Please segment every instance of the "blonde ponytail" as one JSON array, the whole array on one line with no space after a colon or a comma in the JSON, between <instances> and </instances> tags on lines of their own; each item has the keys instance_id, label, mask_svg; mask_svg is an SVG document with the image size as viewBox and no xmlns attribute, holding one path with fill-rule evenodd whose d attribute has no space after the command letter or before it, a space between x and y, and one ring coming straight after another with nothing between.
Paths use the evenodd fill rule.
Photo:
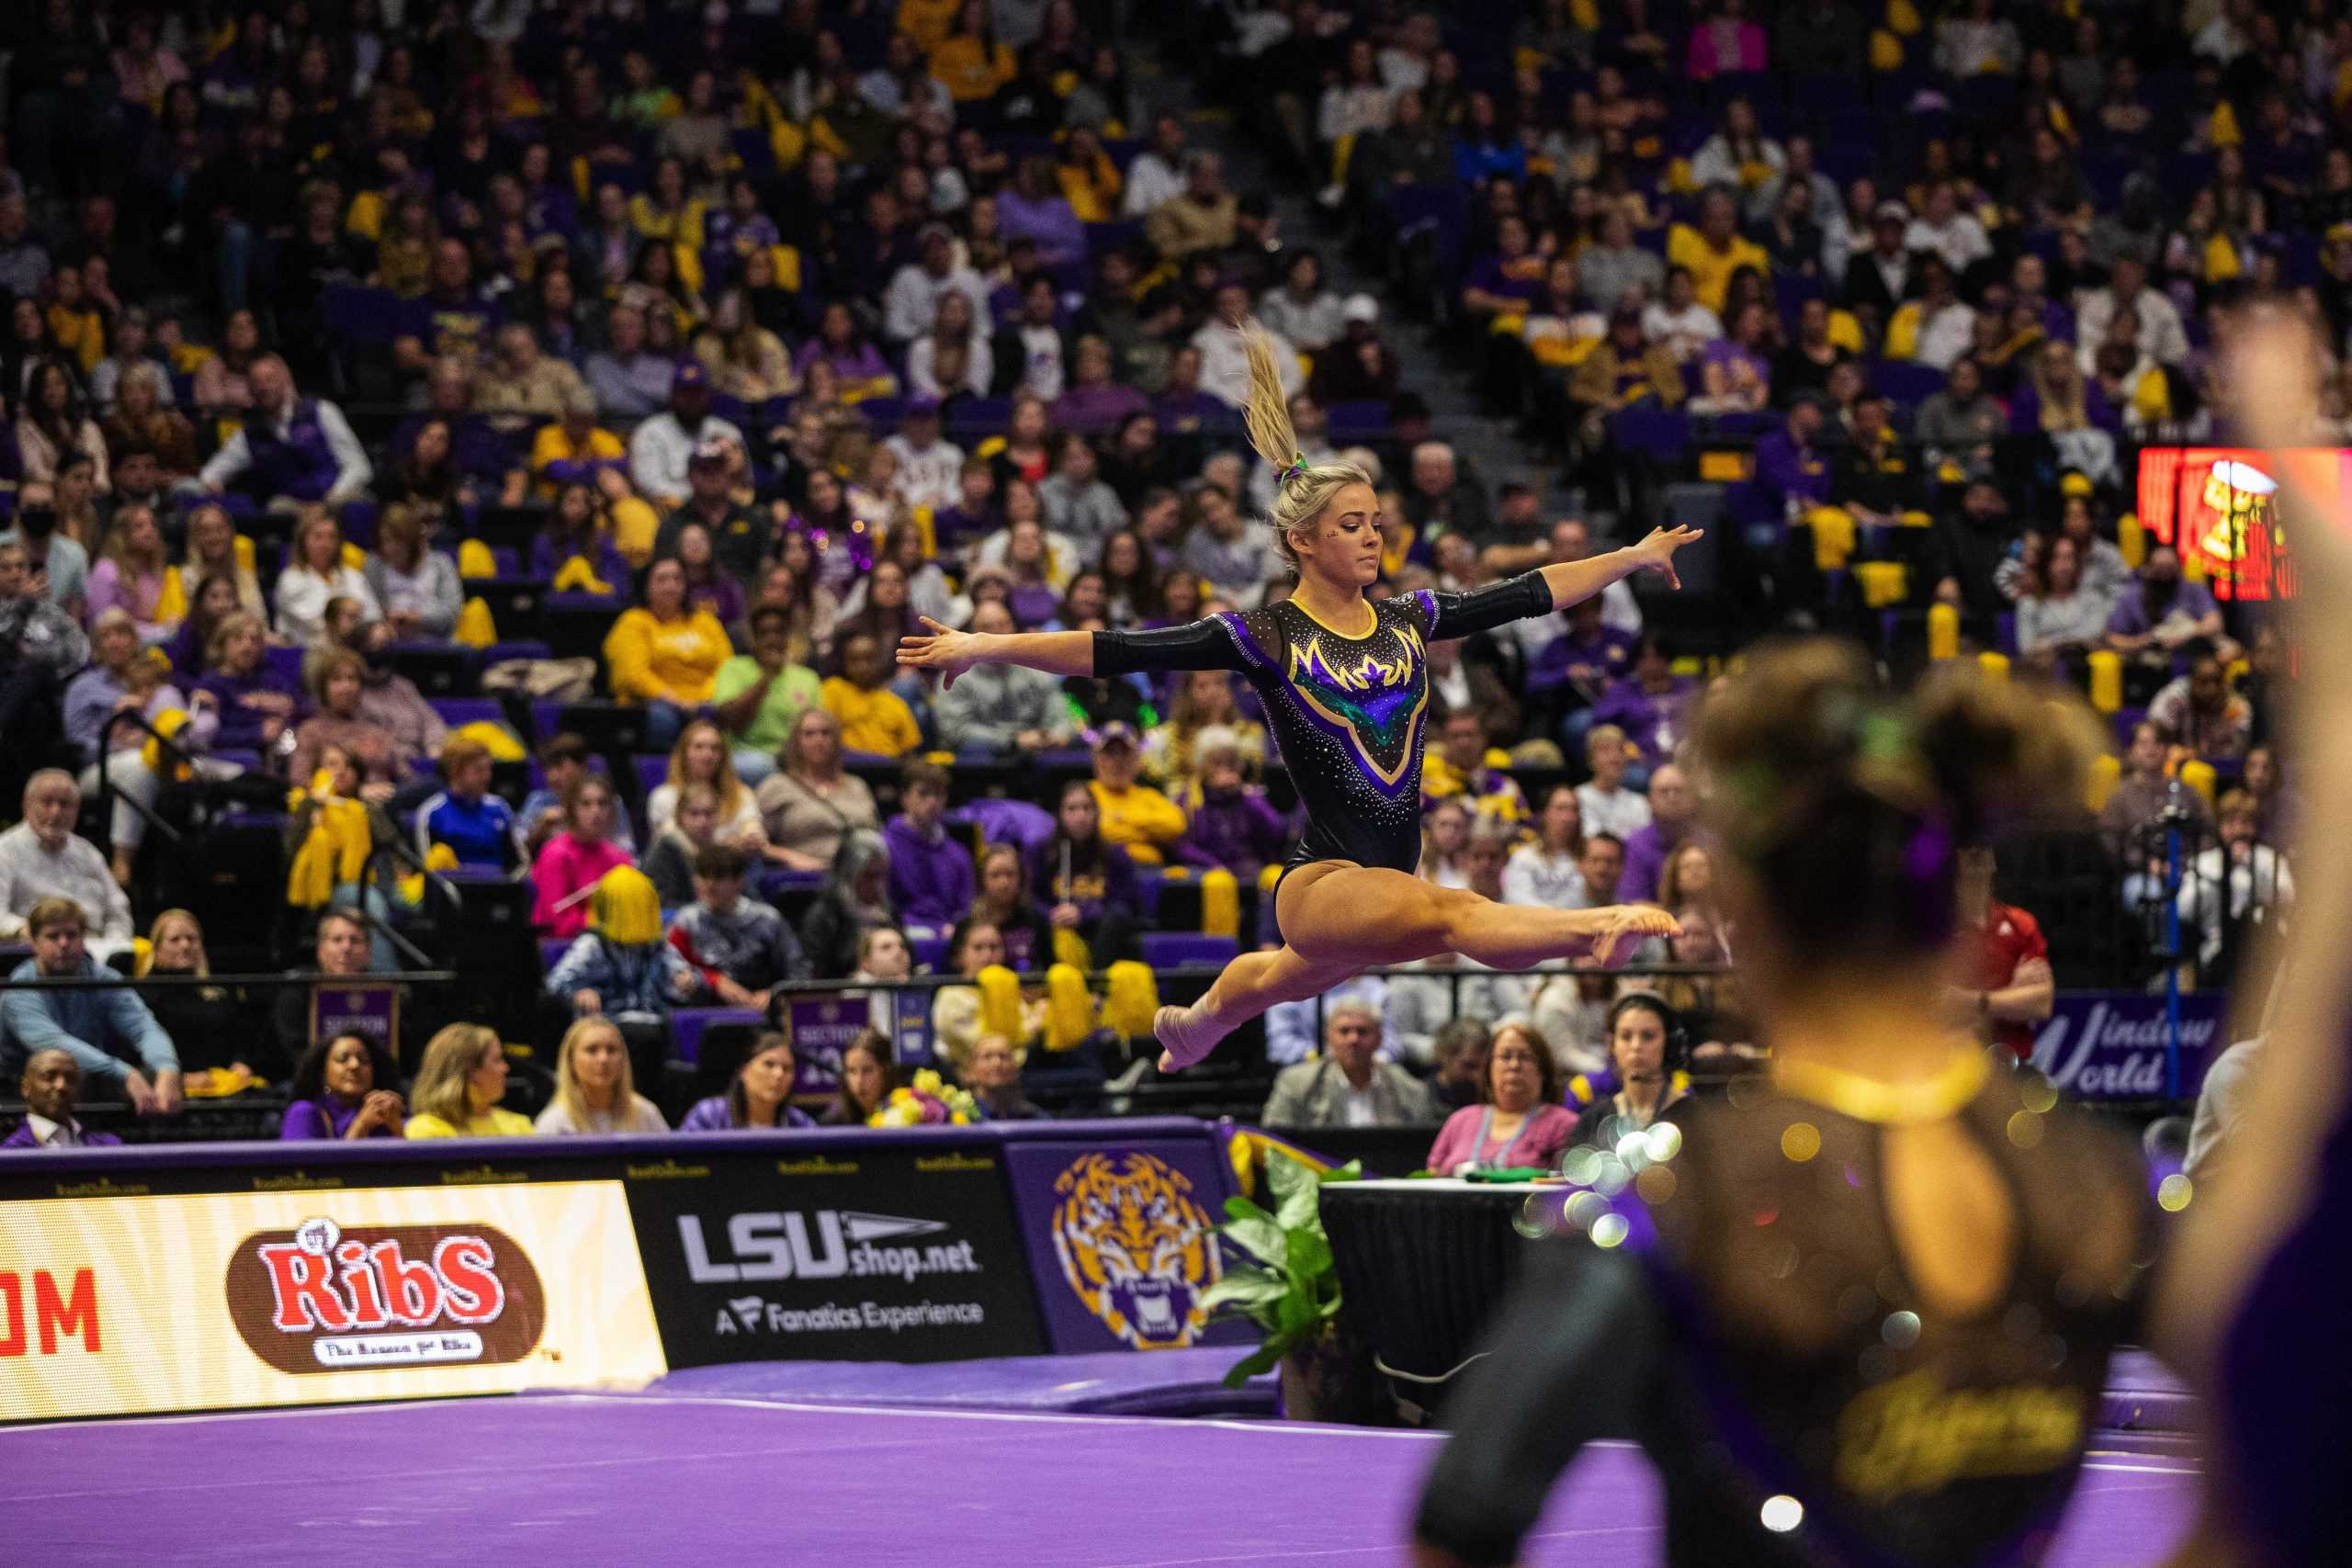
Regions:
<instances>
[{"instance_id":1,"label":"blonde ponytail","mask_svg":"<svg viewBox=\"0 0 2352 1568\"><path fill-rule=\"evenodd\" d=\"M1252 446L1261 458L1288 477L1304 466L1288 406L1273 339L1253 318L1239 326L1250 378L1243 406L1244 422Z\"/></svg>"},{"instance_id":2,"label":"blonde ponytail","mask_svg":"<svg viewBox=\"0 0 2352 1568\"><path fill-rule=\"evenodd\" d=\"M1244 423L1254 452L1278 473L1274 499L1268 520L1276 532L1277 547L1295 574L1300 562L1289 537L1291 531L1310 529L1340 490L1350 484L1372 484L1371 475L1353 464L1340 463L1308 466L1299 445L1283 387L1276 343L1253 318L1239 324L1250 376L1243 404Z\"/></svg>"}]
</instances>

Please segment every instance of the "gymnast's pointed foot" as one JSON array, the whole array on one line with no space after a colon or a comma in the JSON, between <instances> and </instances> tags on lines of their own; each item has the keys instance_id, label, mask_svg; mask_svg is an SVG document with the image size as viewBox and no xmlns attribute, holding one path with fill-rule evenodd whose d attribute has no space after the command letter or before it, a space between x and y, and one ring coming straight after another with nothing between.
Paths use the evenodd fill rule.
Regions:
<instances>
[{"instance_id":1,"label":"gymnast's pointed foot","mask_svg":"<svg viewBox=\"0 0 2352 1568\"><path fill-rule=\"evenodd\" d=\"M1206 1020L1201 1002L1187 1007L1161 1006L1154 1019L1154 1035L1164 1048L1158 1063L1160 1072L1172 1073L1204 1060L1227 1032L1216 1028Z\"/></svg>"}]
</instances>

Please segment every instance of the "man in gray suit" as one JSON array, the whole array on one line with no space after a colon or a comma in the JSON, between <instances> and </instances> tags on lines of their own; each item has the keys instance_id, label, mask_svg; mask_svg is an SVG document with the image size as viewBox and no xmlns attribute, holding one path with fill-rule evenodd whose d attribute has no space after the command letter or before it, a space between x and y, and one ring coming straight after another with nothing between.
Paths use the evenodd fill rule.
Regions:
<instances>
[{"instance_id":1,"label":"man in gray suit","mask_svg":"<svg viewBox=\"0 0 2352 1568\"><path fill-rule=\"evenodd\" d=\"M1435 1123L1443 1118L1429 1088L1396 1065L1374 1060L1383 1038L1379 1013L1360 1000L1332 1004L1326 1016L1324 1054L1318 1058L1287 1067L1277 1076L1261 1119L1267 1127L1368 1127Z\"/></svg>"}]
</instances>

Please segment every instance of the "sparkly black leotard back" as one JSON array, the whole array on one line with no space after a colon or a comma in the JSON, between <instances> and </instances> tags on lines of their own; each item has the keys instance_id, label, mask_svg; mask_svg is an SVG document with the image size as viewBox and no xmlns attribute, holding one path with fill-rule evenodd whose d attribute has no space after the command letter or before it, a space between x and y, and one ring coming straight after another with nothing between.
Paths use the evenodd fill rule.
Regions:
<instances>
[{"instance_id":1,"label":"sparkly black leotard back","mask_svg":"<svg viewBox=\"0 0 2352 1568\"><path fill-rule=\"evenodd\" d=\"M1421 1539L1480 1567L1512 1562L1556 1477L1587 1440L1634 1436L1662 1472L1668 1568L1976 1568L2035 1562L2047 1547L2098 1418L2109 1358L2118 1342L2136 1337L2157 1236L2136 1151L2030 1084L2004 1074L1987 1079L1954 1118L2008 1189L2015 1220L1999 1290L1973 1311L1939 1311L1907 1269L1887 1198L1886 1129L1804 1100L1772 1095L1745 1105L1703 1104L1682 1136L1622 1190L1611 1251L1576 1236L1546 1243L1446 1416L1456 1434L1427 1480L1417 1528Z\"/></svg>"},{"instance_id":2,"label":"sparkly black leotard back","mask_svg":"<svg viewBox=\"0 0 2352 1568\"><path fill-rule=\"evenodd\" d=\"M1426 667L1426 644L1460 637L1555 610L1553 593L1540 573L1529 573L1464 595L1425 591L1368 604L1369 626L1359 637L1326 625L1289 600L1250 613L1223 613L1181 626L1148 632L1095 634L1095 674L1222 670L1241 673L1255 688L1306 812L1307 823L1290 864L1340 861L1413 873L1420 860L1420 777L1430 688Z\"/></svg>"}]
</instances>

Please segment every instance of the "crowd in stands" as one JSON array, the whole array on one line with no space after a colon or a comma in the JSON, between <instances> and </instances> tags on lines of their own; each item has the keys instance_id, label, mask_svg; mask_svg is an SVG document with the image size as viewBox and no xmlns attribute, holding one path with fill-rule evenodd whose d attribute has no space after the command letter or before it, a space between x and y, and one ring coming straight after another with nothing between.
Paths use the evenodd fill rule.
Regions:
<instances>
[{"instance_id":1,"label":"crowd in stands","mask_svg":"<svg viewBox=\"0 0 2352 1568\"><path fill-rule=\"evenodd\" d=\"M1263 512L1277 476L1241 440L1242 320L1273 332L1306 461L1342 456L1377 476L1389 541L1380 593L1463 589L1605 547L1600 531L1430 434L1430 354L1393 323L1433 315L1497 409L1555 447L1599 516L1657 497L1715 442L1722 626L1840 625L1896 646L1957 611L1960 649L2013 655L2016 678L2117 685L2119 774L2098 816L2123 856L2118 909L2173 899L2209 965L2293 899L2280 835L2295 807L2274 727L2292 666L2279 632L2129 517L2137 444L2215 438L2215 344L2251 290L2283 291L2342 334L2352 309L2352 157L2332 144L2352 96L2352 44L2319 13L2220 0L2143 6L1532 0L1506 9L1207 0L1146 20L1317 204L1320 250L1227 175L1165 79L1140 92L1119 8L1069 0L200 4L43 3L0 23L12 52L1 164L0 789L24 814L0 839L0 940L31 947L20 976L206 974L201 925L154 897L197 803L229 797L280 821L301 973L390 974L414 873L527 886L555 1049L545 1132L646 1127L672 1013L725 1007L787 1023L790 985L943 976L928 1021L989 1114L1021 1114L1023 1060L1046 1036L1044 972L1146 959L1170 890L1227 876L1256 939L1259 881L1297 830L1254 697L1223 675L1068 679L986 668L943 690L892 660L925 620L988 631L1164 626L1288 592ZM1702 971L1724 961L1685 745L1726 639L1619 587L1560 615L1430 649L1424 876L1522 904L1664 903L1686 931L1643 959ZM74 1135L62 1083L168 1115L193 1069L293 1085L289 1137L513 1132L494 1032L321 1038L299 987L263 1029L225 1030L198 986L10 990L0 1045L50 1143ZM1678 976L1648 1013L1597 973L1519 980L1431 970L1366 987L1362 1007L1269 1018L1277 1116L1434 1120L1449 1094L1521 1110L1579 1074L1623 1079L1626 1032L1688 1034L1694 1061L1749 1052L1729 979ZM780 1026L686 1126L788 1122L792 1044ZM895 1085L890 1019L844 1058L833 1122L865 1121ZM1504 1112L1454 1135L1464 1153L1566 1134ZM1461 1012L1525 1022L1472 1057L1447 1032ZM1330 286L1340 251L1384 274L1381 296ZM1030 984L1002 1007L983 982L1008 969Z\"/></svg>"}]
</instances>

